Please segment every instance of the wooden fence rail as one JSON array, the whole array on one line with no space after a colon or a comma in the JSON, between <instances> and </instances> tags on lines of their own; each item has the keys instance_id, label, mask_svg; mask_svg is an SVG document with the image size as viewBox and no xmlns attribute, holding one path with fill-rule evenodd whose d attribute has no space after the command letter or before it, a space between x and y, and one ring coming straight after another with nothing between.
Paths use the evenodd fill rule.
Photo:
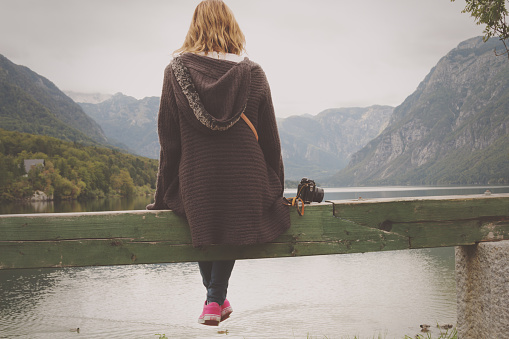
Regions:
<instances>
[{"instance_id":1,"label":"wooden fence rail","mask_svg":"<svg viewBox=\"0 0 509 339\"><path fill-rule=\"evenodd\" d=\"M293 208L291 214L292 228L271 243L251 246L210 246L199 248L192 248L187 222L170 211L134 211L8 215L0 215L0 269L110 265L181 262L191 261L282 257L350 253L466 245L482 242L509 239L509 194L496 194L489 196L482 195L337 201L306 206L305 215L300 217Z\"/></svg>"}]
</instances>

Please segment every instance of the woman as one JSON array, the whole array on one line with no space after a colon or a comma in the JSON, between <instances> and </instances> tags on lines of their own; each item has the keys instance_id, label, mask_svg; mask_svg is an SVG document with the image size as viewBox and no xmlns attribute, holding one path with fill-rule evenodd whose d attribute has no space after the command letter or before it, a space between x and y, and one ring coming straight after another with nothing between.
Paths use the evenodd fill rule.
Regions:
<instances>
[{"instance_id":1,"label":"woman","mask_svg":"<svg viewBox=\"0 0 509 339\"><path fill-rule=\"evenodd\" d=\"M280 145L269 85L261 67L247 58L240 57L244 50L245 39L230 9L221 0L204 0L196 7L185 42L165 71L158 121L158 130L161 147L159 170L154 204L148 205L147 209L169 209L186 217L190 226L193 246L197 247L214 244L231 245L248 245L272 241L290 227L288 207L283 204L284 176ZM235 261L199 262L199 267L208 295L198 323L216 326L231 315L232 309L226 297L228 282Z\"/></svg>"}]
</instances>

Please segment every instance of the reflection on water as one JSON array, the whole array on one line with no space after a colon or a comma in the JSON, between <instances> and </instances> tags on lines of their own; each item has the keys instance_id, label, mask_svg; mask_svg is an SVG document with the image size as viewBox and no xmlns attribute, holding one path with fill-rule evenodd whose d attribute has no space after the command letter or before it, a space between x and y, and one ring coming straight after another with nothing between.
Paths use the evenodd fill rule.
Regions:
<instances>
[{"instance_id":1,"label":"reflection on water","mask_svg":"<svg viewBox=\"0 0 509 339\"><path fill-rule=\"evenodd\" d=\"M361 198L365 199L406 197L429 196L452 195L483 194L488 188L493 194L502 193L509 193L509 186L476 186L454 187L418 187L412 186L392 187L356 187L334 188L325 188L324 200L348 200ZM130 198L110 198L82 201L77 201L33 202L0 204L0 214L44 213L79 212L106 211L129 210L144 210L146 205L153 202L153 196L137 196ZM287 197L295 195L297 189L289 189L284 191Z\"/></svg>"},{"instance_id":2,"label":"reflection on water","mask_svg":"<svg viewBox=\"0 0 509 339\"><path fill-rule=\"evenodd\" d=\"M157 338L156 333L163 333L172 338L205 338L225 336L217 330L228 330L228 338L305 338L309 336L335 338L357 335L367 339L378 333L387 334L386 338L401 338L406 334L417 334L421 323L455 323L455 308L454 260L452 248L443 248L360 254L250 260L238 261L232 275L228 297L234 309L232 317L218 328L208 327L197 324L205 293L196 264L191 263L56 269L0 271L0 338L24 337L31 338ZM80 327L80 334L71 331Z\"/></svg>"},{"instance_id":3,"label":"reflection on water","mask_svg":"<svg viewBox=\"0 0 509 339\"><path fill-rule=\"evenodd\" d=\"M365 199L384 198L413 197L426 197L433 196L456 195L462 195L483 194L487 189L494 194L501 193L509 193L509 186L472 186L450 187L434 187L428 186L424 187L408 186L392 186L390 187L358 187L336 188L325 188L324 200L348 200L361 198ZM295 193L296 189L291 192Z\"/></svg>"},{"instance_id":4,"label":"reflection on water","mask_svg":"<svg viewBox=\"0 0 509 339\"><path fill-rule=\"evenodd\" d=\"M109 198L81 201L76 200L68 201L50 201L30 202L18 203L0 204L0 214L15 214L38 213L55 213L78 212L107 211L132 210L144 210L147 204L153 202L153 197L149 196L137 196L130 198Z\"/></svg>"}]
</instances>

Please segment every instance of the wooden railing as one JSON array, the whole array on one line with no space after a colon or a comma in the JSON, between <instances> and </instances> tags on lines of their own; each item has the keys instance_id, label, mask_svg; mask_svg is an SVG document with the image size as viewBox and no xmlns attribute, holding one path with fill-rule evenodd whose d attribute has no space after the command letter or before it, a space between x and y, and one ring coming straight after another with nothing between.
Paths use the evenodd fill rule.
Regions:
<instances>
[{"instance_id":1,"label":"wooden railing","mask_svg":"<svg viewBox=\"0 0 509 339\"><path fill-rule=\"evenodd\" d=\"M272 243L250 246L210 246L193 249L187 222L170 211L139 211L6 215L0 215L0 269L84 266L177 262L209 260L282 257L367 252L450 246L456 246L457 323L458 335L462 338L506 338L509 325L509 310L503 300L509 299L509 291L506 280L509 269L509 241L509 227L509 194L337 201L306 206L305 216L299 216L294 208L291 213L292 227Z\"/></svg>"},{"instance_id":2,"label":"wooden railing","mask_svg":"<svg viewBox=\"0 0 509 339\"><path fill-rule=\"evenodd\" d=\"M138 211L5 215L0 215L0 269L84 266L179 262L209 260L264 258L367 252L465 245L509 239L509 194L482 195L336 201L306 206L304 216L299 216L293 208L291 212L291 228L271 243L249 246L209 246L201 248L192 248L189 229L186 220L177 216L171 211Z\"/></svg>"}]
</instances>

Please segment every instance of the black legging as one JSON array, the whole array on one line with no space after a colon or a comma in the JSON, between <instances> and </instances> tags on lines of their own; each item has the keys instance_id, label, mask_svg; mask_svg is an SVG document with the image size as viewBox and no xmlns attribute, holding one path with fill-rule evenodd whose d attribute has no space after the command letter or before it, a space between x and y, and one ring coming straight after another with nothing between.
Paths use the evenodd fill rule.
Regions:
<instances>
[{"instance_id":1,"label":"black legging","mask_svg":"<svg viewBox=\"0 0 509 339\"><path fill-rule=\"evenodd\" d=\"M198 262L199 267L202 277L204 286L207 288L207 302L215 302L222 306L226 297L229 279L236 260L230 260L228 261L214 261Z\"/></svg>"}]
</instances>

